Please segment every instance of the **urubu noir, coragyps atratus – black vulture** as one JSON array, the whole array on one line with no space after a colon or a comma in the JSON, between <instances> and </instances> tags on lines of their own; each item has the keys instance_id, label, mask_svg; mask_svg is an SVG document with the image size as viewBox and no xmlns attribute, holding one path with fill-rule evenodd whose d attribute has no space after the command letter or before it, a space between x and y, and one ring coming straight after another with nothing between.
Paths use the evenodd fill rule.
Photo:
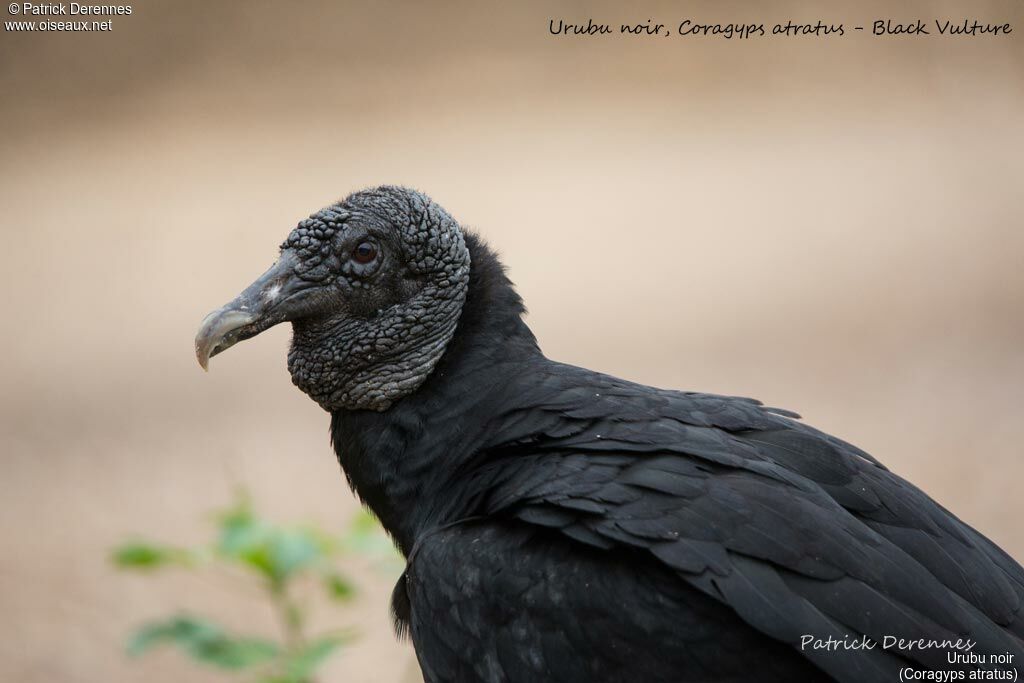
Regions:
<instances>
[{"instance_id":1,"label":"urubu noir, coragyps atratus \u2013 black vulture","mask_svg":"<svg viewBox=\"0 0 1024 683\"><path fill-rule=\"evenodd\" d=\"M391 600L399 632L409 632L427 682L846 681L940 680L1019 675L1024 657L1024 569L998 547L861 449L805 425L792 413L748 399L648 387L547 359L523 319L524 307L493 251L426 195L405 188L387 186L361 191L302 220L282 244L277 262L231 302L207 316L195 340L199 363L281 322L293 324L288 366L294 383L331 415L332 443L351 488L378 517L408 562Z\"/></svg>"}]
</instances>

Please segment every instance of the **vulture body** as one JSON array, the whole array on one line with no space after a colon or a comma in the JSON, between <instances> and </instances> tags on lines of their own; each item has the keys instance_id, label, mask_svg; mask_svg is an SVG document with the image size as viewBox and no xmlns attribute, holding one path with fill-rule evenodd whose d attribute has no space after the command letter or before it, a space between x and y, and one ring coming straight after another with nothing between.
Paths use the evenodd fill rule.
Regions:
<instances>
[{"instance_id":1,"label":"vulture body","mask_svg":"<svg viewBox=\"0 0 1024 683\"><path fill-rule=\"evenodd\" d=\"M383 187L357 193L303 221L284 244L280 261L233 302L207 316L196 340L200 362L278 322L292 321L295 333L288 363L295 383L331 413L331 439L349 484L389 531L408 562L391 601L398 630L410 633L427 683L558 681L895 681L908 670L966 677L982 672L1024 673L1024 569L998 547L863 451L750 399L657 389L548 360L522 318L523 306L493 252L427 197L405 188ZM1000 665L956 654L1010 655Z\"/></svg>"}]
</instances>

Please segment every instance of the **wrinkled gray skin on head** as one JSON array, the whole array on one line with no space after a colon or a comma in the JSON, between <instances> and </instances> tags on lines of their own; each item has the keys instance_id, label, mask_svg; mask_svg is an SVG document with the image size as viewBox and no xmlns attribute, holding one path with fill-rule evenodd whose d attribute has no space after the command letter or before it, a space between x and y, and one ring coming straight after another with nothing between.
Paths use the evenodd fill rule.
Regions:
<instances>
[{"instance_id":1,"label":"wrinkled gray skin on head","mask_svg":"<svg viewBox=\"0 0 1024 683\"><path fill-rule=\"evenodd\" d=\"M455 330L468 287L470 258L459 226L449 214L423 194L407 189L386 186L356 193L300 222L282 245L282 258L289 252L295 256L294 273L317 288L303 298L310 314L291 316L294 334L287 362L294 383L326 410L348 409L386 410L393 402L418 388L437 364ZM377 259L361 265L352 258L353 249L368 239L379 245Z\"/></svg>"}]
</instances>

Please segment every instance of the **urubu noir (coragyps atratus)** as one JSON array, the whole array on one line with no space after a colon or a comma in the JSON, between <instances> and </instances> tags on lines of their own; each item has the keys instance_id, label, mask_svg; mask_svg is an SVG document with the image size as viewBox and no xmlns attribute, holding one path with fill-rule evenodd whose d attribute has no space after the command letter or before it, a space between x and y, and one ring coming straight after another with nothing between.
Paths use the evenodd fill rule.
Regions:
<instances>
[{"instance_id":1,"label":"urubu noir (coragyps atratus)","mask_svg":"<svg viewBox=\"0 0 1024 683\"><path fill-rule=\"evenodd\" d=\"M301 221L284 242L277 263L232 301L205 318L195 342L199 362L286 320L294 326L288 365L294 383L331 414L332 442L351 487L379 518L408 561L391 604L400 631L409 630L427 682L443 682L866 681L938 680L985 671L1015 679L1024 658L1024 570L1002 550L865 452L799 422L796 415L749 399L653 388L548 360L522 318L524 307L493 251L432 200L414 190L388 186L359 192Z\"/></svg>"}]
</instances>

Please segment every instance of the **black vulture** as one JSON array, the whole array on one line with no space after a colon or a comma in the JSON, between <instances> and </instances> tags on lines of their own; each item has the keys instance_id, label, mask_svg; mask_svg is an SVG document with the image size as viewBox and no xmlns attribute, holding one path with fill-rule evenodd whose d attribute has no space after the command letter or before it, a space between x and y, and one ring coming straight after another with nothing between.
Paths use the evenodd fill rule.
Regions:
<instances>
[{"instance_id":1,"label":"black vulture","mask_svg":"<svg viewBox=\"0 0 1024 683\"><path fill-rule=\"evenodd\" d=\"M231 302L206 317L196 337L197 357L205 368L210 357L283 321L294 327L287 363L294 383L330 414L333 447L351 487L389 532L408 563L391 599L397 630L409 632L427 682L637 681L970 680L973 674L1015 680L1024 659L1024 571L1007 553L865 452L800 422L797 415L744 398L653 388L547 359L523 319L524 307L493 251L428 197L410 189L386 186L357 192L301 221L282 244L278 262Z\"/></svg>"}]
</instances>

